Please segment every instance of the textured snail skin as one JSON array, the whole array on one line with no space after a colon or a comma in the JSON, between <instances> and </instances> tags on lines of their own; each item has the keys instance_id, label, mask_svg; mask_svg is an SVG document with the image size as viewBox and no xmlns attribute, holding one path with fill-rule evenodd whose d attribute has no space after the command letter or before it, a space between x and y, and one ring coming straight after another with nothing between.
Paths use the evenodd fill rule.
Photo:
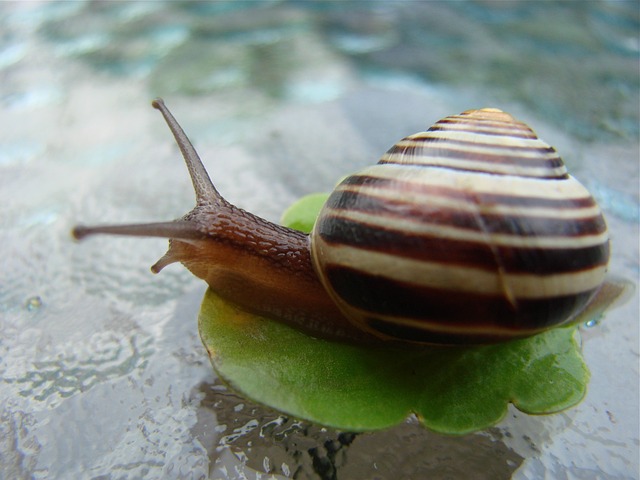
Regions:
<instances>
[{"instance_id":1,"label":"textured snail skin","mask_svg":"<svg viewBox=\"0 0 640 480\"><path fill-rule=\"evenodd\" d=\"M196 207L181 219L157 224L75 227L73 234L77 239L97 233L169 237L169 251L151 268L155 273L172 262L180 262L220 295L243 309L282 321L319 337L355 342L370 343L393 340L412 343L472 344L496 342L528 336L567 322L584 308L603 283L609 257L609 243L606 225L598 206L583 186L568 174L556 150L540 140L530 128L497 109L472 110L442 119L427 131L406 137L391 148L377 164L346 178L329 197L310 236L272 223L232 205L217 192L191 143L161 100L154 101L153 106L161 111L183 154L196 191Z\"/></svg>"}]
</instances>

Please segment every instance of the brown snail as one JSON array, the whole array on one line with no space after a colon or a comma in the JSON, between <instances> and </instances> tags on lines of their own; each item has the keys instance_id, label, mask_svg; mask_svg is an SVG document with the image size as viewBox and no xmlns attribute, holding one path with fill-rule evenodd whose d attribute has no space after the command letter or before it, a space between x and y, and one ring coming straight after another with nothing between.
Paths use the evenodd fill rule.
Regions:
<instances>
[{"instance_id":1,"label":"brown snail","mask_svg":"<svg viewBox=\"0 0 640 480\"><path fill-rule=\"evenodd\" d=\"M310 236L269 222L230 204L216 190L190 141L160 98L152 104L161 111L184 156L196 192L197 206L182 218L172 222L135 225L77 226L72 233L79 239L96 233L170 238L168 251L151 269L156 273L170 263L180 262L224 298L249 311L283 321L318 336L351 341L394 340L418 343L453 344L487 343L529 336L569 321L584 308L603 283L609 257L608 231L601 211L588 191L568 173L557 151L539 139L529 127L498 109L472 110L444 118L427 130L399 140L376 164L346 178L331 194Z\"/></svg>"}]
</instances>

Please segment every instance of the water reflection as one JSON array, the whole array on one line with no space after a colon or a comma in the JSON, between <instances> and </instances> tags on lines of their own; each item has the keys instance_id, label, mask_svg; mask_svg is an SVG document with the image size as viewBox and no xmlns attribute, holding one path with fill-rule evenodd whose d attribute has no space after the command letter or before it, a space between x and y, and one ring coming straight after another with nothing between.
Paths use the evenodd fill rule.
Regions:
<instances>
[{"instance_id":1,"label":"water reflection","mask_svg":"<svg viewBox=\"0 0 640 480\"><path fill-rule=\"evenodd\" d=\"M204 383L199 386L199 391L204 394L200 406L203 411L217 417L216 438L202 438L204 431L195 432L202 442L207 440L213 478L221 471L253 471L293 478L332 480L340 478L360 479L369 478L452 478L497 479L509 478L521 464L524 458L502 443L499 431L455 437L432 433L421 427L415 418L393 428L377 432L359 433L342 432L293 419L239 397L218 381L212 384Z\"/></svg>"}]
</instances>

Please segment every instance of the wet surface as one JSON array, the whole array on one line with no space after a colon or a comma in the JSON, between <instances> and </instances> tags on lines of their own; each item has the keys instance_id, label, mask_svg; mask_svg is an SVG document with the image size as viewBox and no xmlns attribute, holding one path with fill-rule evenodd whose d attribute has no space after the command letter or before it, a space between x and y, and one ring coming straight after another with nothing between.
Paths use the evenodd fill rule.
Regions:
<instances>
[{"instance_id":1,"label":"wet surface","mask_svg":"<svg viewBox=\"0 0 640 480\"><path fill-rule=\"evenodd\" d=\"M600 2L308 3L304 2L19 2L0 4L0 123L0 242L0 478L272 478L399 478L421 478L429 474L439 478L638 478L638 292L629 303L582 331L584 356L592 374L588 395L577 409L544 418L513 412L493 430L456 439L424 432L412 420L387 432L352 435L301 423L245 402L218 384L197 334L196 314L205 286L176 265L153 277L148 269L166 250L165 241L99 237L76 245L68 234L75 222L161 221L181 216L193 206L191 187L176 147L150 100L161 95L192 138L219 190L230 200L273 221L299 195L330 189L339 177L375 161L393 142L450 114L477 107L496 106L531 124L537 133L560 152L572 173L589 187L603 207L613 235L612 273L638 281L639 25L637 2Z\"/></svg>"},{"instance_id":2,"label":"wet surface","mask_svg":"<svg viewBox=\"0 0 640 480\"><path fill-rule=\"evenodd\" d=\"M414 418L396 427L378 433L348 433L320 427L284 416L238 397L221 384L202 384L199 390L205 394L201 405L205 411L217 416L218 424L216 431L219 435L215 448L219 455L214 466L214 477L230 470L242 471L248 468L291 478L319 478L327 480L341 478L484 478L488 479L507 478L521 465L523 458L500 441L501 435L498 430L476 435L453 437L431 433L420 426ZM207 431L200 434L205 437L211 433Z\"/></svg>"}]
</instances>

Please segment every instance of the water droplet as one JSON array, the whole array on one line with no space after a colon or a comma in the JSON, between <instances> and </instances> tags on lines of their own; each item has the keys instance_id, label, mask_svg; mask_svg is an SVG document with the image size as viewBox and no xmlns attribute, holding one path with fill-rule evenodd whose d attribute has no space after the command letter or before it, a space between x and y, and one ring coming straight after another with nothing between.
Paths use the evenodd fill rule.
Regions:
<instances>
[{"instance_id":1,"label":"water droplet","mask_svg":"<svg viewBox=\"0 0 640 480\"><path fill-rule=\"evenodd\" d=\"M25 303L25 308L29 311L35 311L41 308L43 304L42 300L40 296L33 296L28 299Z\"/></svg>"},{"instance_id":2,"label":"water droplet","mask_svg":"<svg viewBox=\"0 0 640 480\"><path fill-rule=\"evenodd\" d=\"M592 328L596 326L600 323L600 319L598 318L594 318L596 319L591 319L584 323L584 326L587 328Z\"/></svg>"},{"instance_id":3,"label":"water droplet","mask_svg":"<svg viewBox=\"0 0 640 480\"><path fill-rule=\"evenodd\" d=\"M270 473L271 471L271 463L269 457L265 456L263 459L263 466L264 472Z\"/></svg>"}]
</instances>

